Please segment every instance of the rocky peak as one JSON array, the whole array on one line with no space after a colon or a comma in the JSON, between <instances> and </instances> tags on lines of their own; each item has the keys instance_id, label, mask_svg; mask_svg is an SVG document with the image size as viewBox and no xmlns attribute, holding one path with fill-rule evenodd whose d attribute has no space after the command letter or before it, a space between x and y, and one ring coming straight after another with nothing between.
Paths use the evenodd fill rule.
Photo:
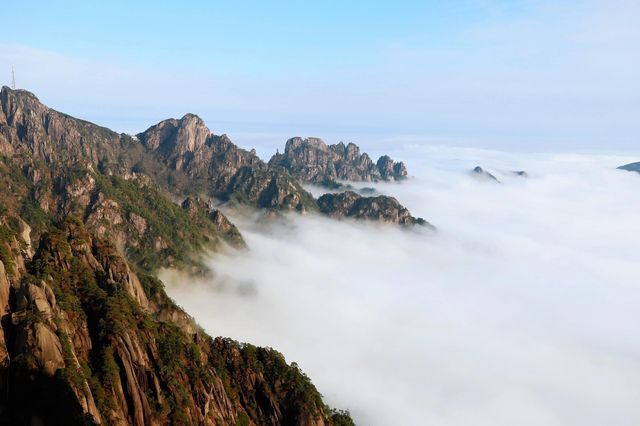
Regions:
<instances>
[{"instance_id":1,"label":"rocky peak","mask_svg":"<svg viewBox=\"0 0 640 426\"><path fill-rule=\"evenodd\" d=\"M500 182L494 175L480 167L481 166L476 166L471 172L472 176L480 180L491 181L491 182L500 183Z\"/></svg>"},{"instance_id":2,"label":"rocky peak","mask_svg":"<svg viewBox=\"0 0 640 426\"><path fill-rule=\"evenodd\" d=\"M389 156L385 155L379 158L376 165L380 173L383 180L397 180L401 179L406 178L407 174L407 169L403 162L394 162Z\"/></svg>"},{"instance_id":3,"label":"rocky peak","mask_svg":"<svg viewBox=\"0 0 640 426\"><path fill-rule=\"evenodd\" d=\"M137 135L138 139L149 149L153 151L160 149L168 153L170 152L179 154L183 154L189 152L194 152L204 146L211 133L201 118L194 114L188 113L180 119L170 119L164 120L141 133Z\"/></svg>"},{"instance_id":4,"label":"rocky peak","mask_svg":"<svg viewBox=\"0 0 640 426\"><path fill-rule=\"evenodd\" d=\"M355 144L350 142L346 146L342 141L337 144L331 145L329 148L341 158L349 162L355 162L359 160L360 154L360 148ZM369 158L367 154L365 153L366 158Z\"/></svg>"},{"instance_id":5,"label":"rocky peak","mask_svg":"<svg viewBox=\"0 0 640 426\"><path fill-rule=\"evenodd\" d=\"M303 147L321 150L322 151L327 151L330 149L323 140L319 138L313 137L309 137L304 139L300 137L295 137L288 139L285 145L285 153L293 152L297 149Z\"/></svg>"},{"instance_id":6,"label":"rocky peak","mask_svg":"<svg viewBox=\"0 0 640 426\"><path fill-rule=\"evenodd\" d=\"M396 163L387 156L383 156L375 164L366 153L361 153L359 147L353 143L344 144L343 142L327 146L320 138L305 138L295 137L287 141L284 153L274 155L268 163L273 167L284 168L295 177L305 182L321 184L338 180L367 181L390 180L400 180L407 176L406 168L402 162Z\"/></svg>"}]
</instances>

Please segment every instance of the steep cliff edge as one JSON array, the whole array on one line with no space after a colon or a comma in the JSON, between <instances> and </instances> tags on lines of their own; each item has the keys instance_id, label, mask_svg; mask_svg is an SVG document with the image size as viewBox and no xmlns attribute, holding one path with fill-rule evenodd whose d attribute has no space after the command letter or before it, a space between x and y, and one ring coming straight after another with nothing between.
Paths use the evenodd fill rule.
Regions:
<instances>
[{"instance_id":1,"label":"steep cliff edge","mask_svg":"<svg viewBox=\"0 0 640 426\"><path fill-rule=\"evenodd\" d=\"M332 424L332 412L323 404L320 396L308 379L294 366L289 366L281 355L274 351L236 343L228 339L212 339L200 330L187 315L168 299L159 281L144 272L134 272L110 242L92 236L78 219L69 218L60 226L44 233L32 259L24 258L29 245L16 234L11 237L23 251L13 253L10 273L5 266L6 256L0 263L0 296L3 338L0 342L0 396L0 421L7 424L103 424L126 425L164 424L294 424L317 425ZM7 228L5 236L13 231Z\"/></svg>"},{"instance_id":2,"label":"steep cliff edge","mask_svg":"<svg viewBox=\"0 0 640 426\"><path fill-rule=\"evenodd\" d=\"M346 145L341 142L334 145L328 145L318 138L305 138L295 137L287 140L284 153L277 153L269 160L269 165L287 170L290 174L304 182L319 184L325 184L339 180L362 181L401 180L407 177L407 171L403 162L394 162L389 156L381 156L375 164L366 153L360 153L360 148L352 142Z\"/></svg>"}]
</instances>

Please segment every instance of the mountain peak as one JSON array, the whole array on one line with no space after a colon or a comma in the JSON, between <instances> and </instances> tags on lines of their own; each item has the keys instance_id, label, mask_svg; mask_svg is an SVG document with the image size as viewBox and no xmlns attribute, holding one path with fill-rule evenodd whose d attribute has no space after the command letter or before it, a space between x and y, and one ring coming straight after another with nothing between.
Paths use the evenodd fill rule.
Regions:
<instances>
[{"instance_id":1,"label":"mountain peak","mask_svg":"<svg viewBox=\"0 0 640 426\"><path fill-rule=\"evenodd\" d=\"M320 184L337 180L366 181L391 180L400 180L406 178L407 172L405 165L401 162L396 163L389 156L383 156L375 164L367 153L360 153L360 149L356 144L340 142L329 146L319 138L307 138L295 137L287 140L284 153L274 155L269 162L270 165L282 167L295 177L305 182Z\"/></svg>"},{"instance_id":2,"label":"mountain peak","mask_svg":"<svg viewBox=\"0 0 640 426\"><path fill-rule=\"evenodd\" d=\"M322 151L328 151L328 147L325 142L321 139L316 137L308 137L303 139L302 137L297 136L287 140L285 147L285 153L301 148L310 149L318 149Z\"/></svg>"},{"instance_id":3,"label":"mountain peak","mask_svg":"<svg viewBox=\"0 0 640 426\"><path fill-rule=\"evenodd\" d=\"M207 139L212 133L198 115L191 113L187 113L180 120L173 118L164 120L137 135L138 138L148 149L155 150L159 149L170 152L174 151L181 154L187 152L194 152L204 145Z\"/></svg>"}]
</instances>

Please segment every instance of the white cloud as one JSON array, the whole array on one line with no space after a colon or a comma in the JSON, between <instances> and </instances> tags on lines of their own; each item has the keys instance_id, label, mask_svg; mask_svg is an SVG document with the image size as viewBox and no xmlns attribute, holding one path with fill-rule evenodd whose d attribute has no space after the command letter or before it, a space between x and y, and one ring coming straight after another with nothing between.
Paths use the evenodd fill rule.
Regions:
<instances>
[{"instance_id":1,"label":"white cloud","mask_svg":"<svg viewBox=\"0 0 640 426\"><path fill-rule=\"evenodd\" d=\"M249 221L239 221L251 251L219 255L210 260L219 277L212 283L173 282L168 292L210 332L276 348L301 365L331 404L350 408L358 424L385 425L408 424L459 425L634 425L639 423L640 343L636 337L640 311L637 238L640 233L640 175L614 170L615 166L635 158L610 155L517 155L477 150L420 148L406 155L418 177L400 185L378 185L380 190L398 196L401 201L439 227L435 235L356 223L331 221L313 216L292 216L287 223L265 227ZM476 182L466 171L479 163L501 178L503 185ZM523 168L531 174L529 179L515 178L505 172Z\"/></svg>"}]
</instances>

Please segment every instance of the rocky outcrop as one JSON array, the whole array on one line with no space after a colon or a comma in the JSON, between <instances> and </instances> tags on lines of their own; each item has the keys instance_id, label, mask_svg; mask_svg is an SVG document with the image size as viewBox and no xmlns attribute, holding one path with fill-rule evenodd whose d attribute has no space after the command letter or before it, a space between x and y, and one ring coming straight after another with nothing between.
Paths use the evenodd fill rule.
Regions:
<instances>
[{"instance_id":1,"label":"rocky outcrop","mask_svg":"<svg viewBox=\"0 0 640 426\"><path fill-rule=\"evenodd\" d=\"M399 224L405 226L420 225L432 227L425 219L412 217L409 210L400 204L395 198L387 196L368 197L364 197L351 191L334 194L325 194L319 198L318 203L321 212L331 217L342 218L364 219L387 223Z\"/></svg>"},{"instance_id":2,"label":"rocky outcrop","mask_svg":"<svg viewBox=\"0 0 640 426\"><path fill-rule=\"evenodd\" d=\"M500 182L494 175L480 167L481 166L476 166L471 172L472 176L479 180L495 182L496 183L500 183Z\"/></svg>"},{"instance_id":3,"label":"rocky outcrop","mask_svg":"<svg viewBox=\"0 0 640 426\"><path fill-rule=\"evenodd\" d=\"M243 248L247 246L237 227L219 210L214 208L214 203L210 200L205 200L199 197L187 197L180 206L188 212L191 217L203 214L215 225L216 229L224 238L228 243L237 248Z\"/></svg>"},{"instance_id":4,"label":"rocky outcrop","mask_svg":"<svg viewBox=\"0 0 640 426\"><path fill-rule=\"evenodd\" d=\"M211 133L200 118L192 114L187 114L180 120L170 119L162 122L137 135L140 142L152 153L154 158L175 172L173 176L173 185L182 188L183 192L192 192L197 189L223 201L230 201L265 208L305 211L314 207L313 198L287 172L272 170L252 152L237 148L226 135L217 136Z\"/></svg>"},{"instance_id":5,"label":"rocky outcrop","mask_svg":"<svg viewBox=\"0 0 640 426\"><path fill-rule=\"evenodd\" d=\"M633 162L635 163L630 163L625 165L619 166L617 169L623 170L636 172L640 173L640 162Z\"/></svg>"},{"instance_id":6,"label":"rocky outcrop","mask_svg":"<svg viewBox=\"0 0 640 426\"><path fill-rule=\"evenodd\" d=\"M346 145L341 142L334 145L328 145L318 138L306 138L294 137L286 142L284 154L276 153L269 162L269 166L283 168L295 177L305 182L321 184L338 180L363 181L398 180L406 178L407 172L405 165L401 162L396 163L389 156L382 156L375 164L365 152L361 154L358 146L352 143Z\"/></svg>"},{"instance_id":7,"label":"rocky outcrop","mask_svg":"<svg viewBox=\"0 0 640 426\"><path fill-rule=\"evenodd\" d=\"M101 161L116 164L123 160L121 141L122 137L115 132L88 122L72 117L49 108L40 102L36 96L26 90L12 90L5 86L0 91L0 150L5 156L26 161L22 166L28 170L33 181L40 181L47 178L33 163L26 163L28 156L41 161L52 167L67 167L71 164L98 165Z\"/></svg>"}]
</instances>

